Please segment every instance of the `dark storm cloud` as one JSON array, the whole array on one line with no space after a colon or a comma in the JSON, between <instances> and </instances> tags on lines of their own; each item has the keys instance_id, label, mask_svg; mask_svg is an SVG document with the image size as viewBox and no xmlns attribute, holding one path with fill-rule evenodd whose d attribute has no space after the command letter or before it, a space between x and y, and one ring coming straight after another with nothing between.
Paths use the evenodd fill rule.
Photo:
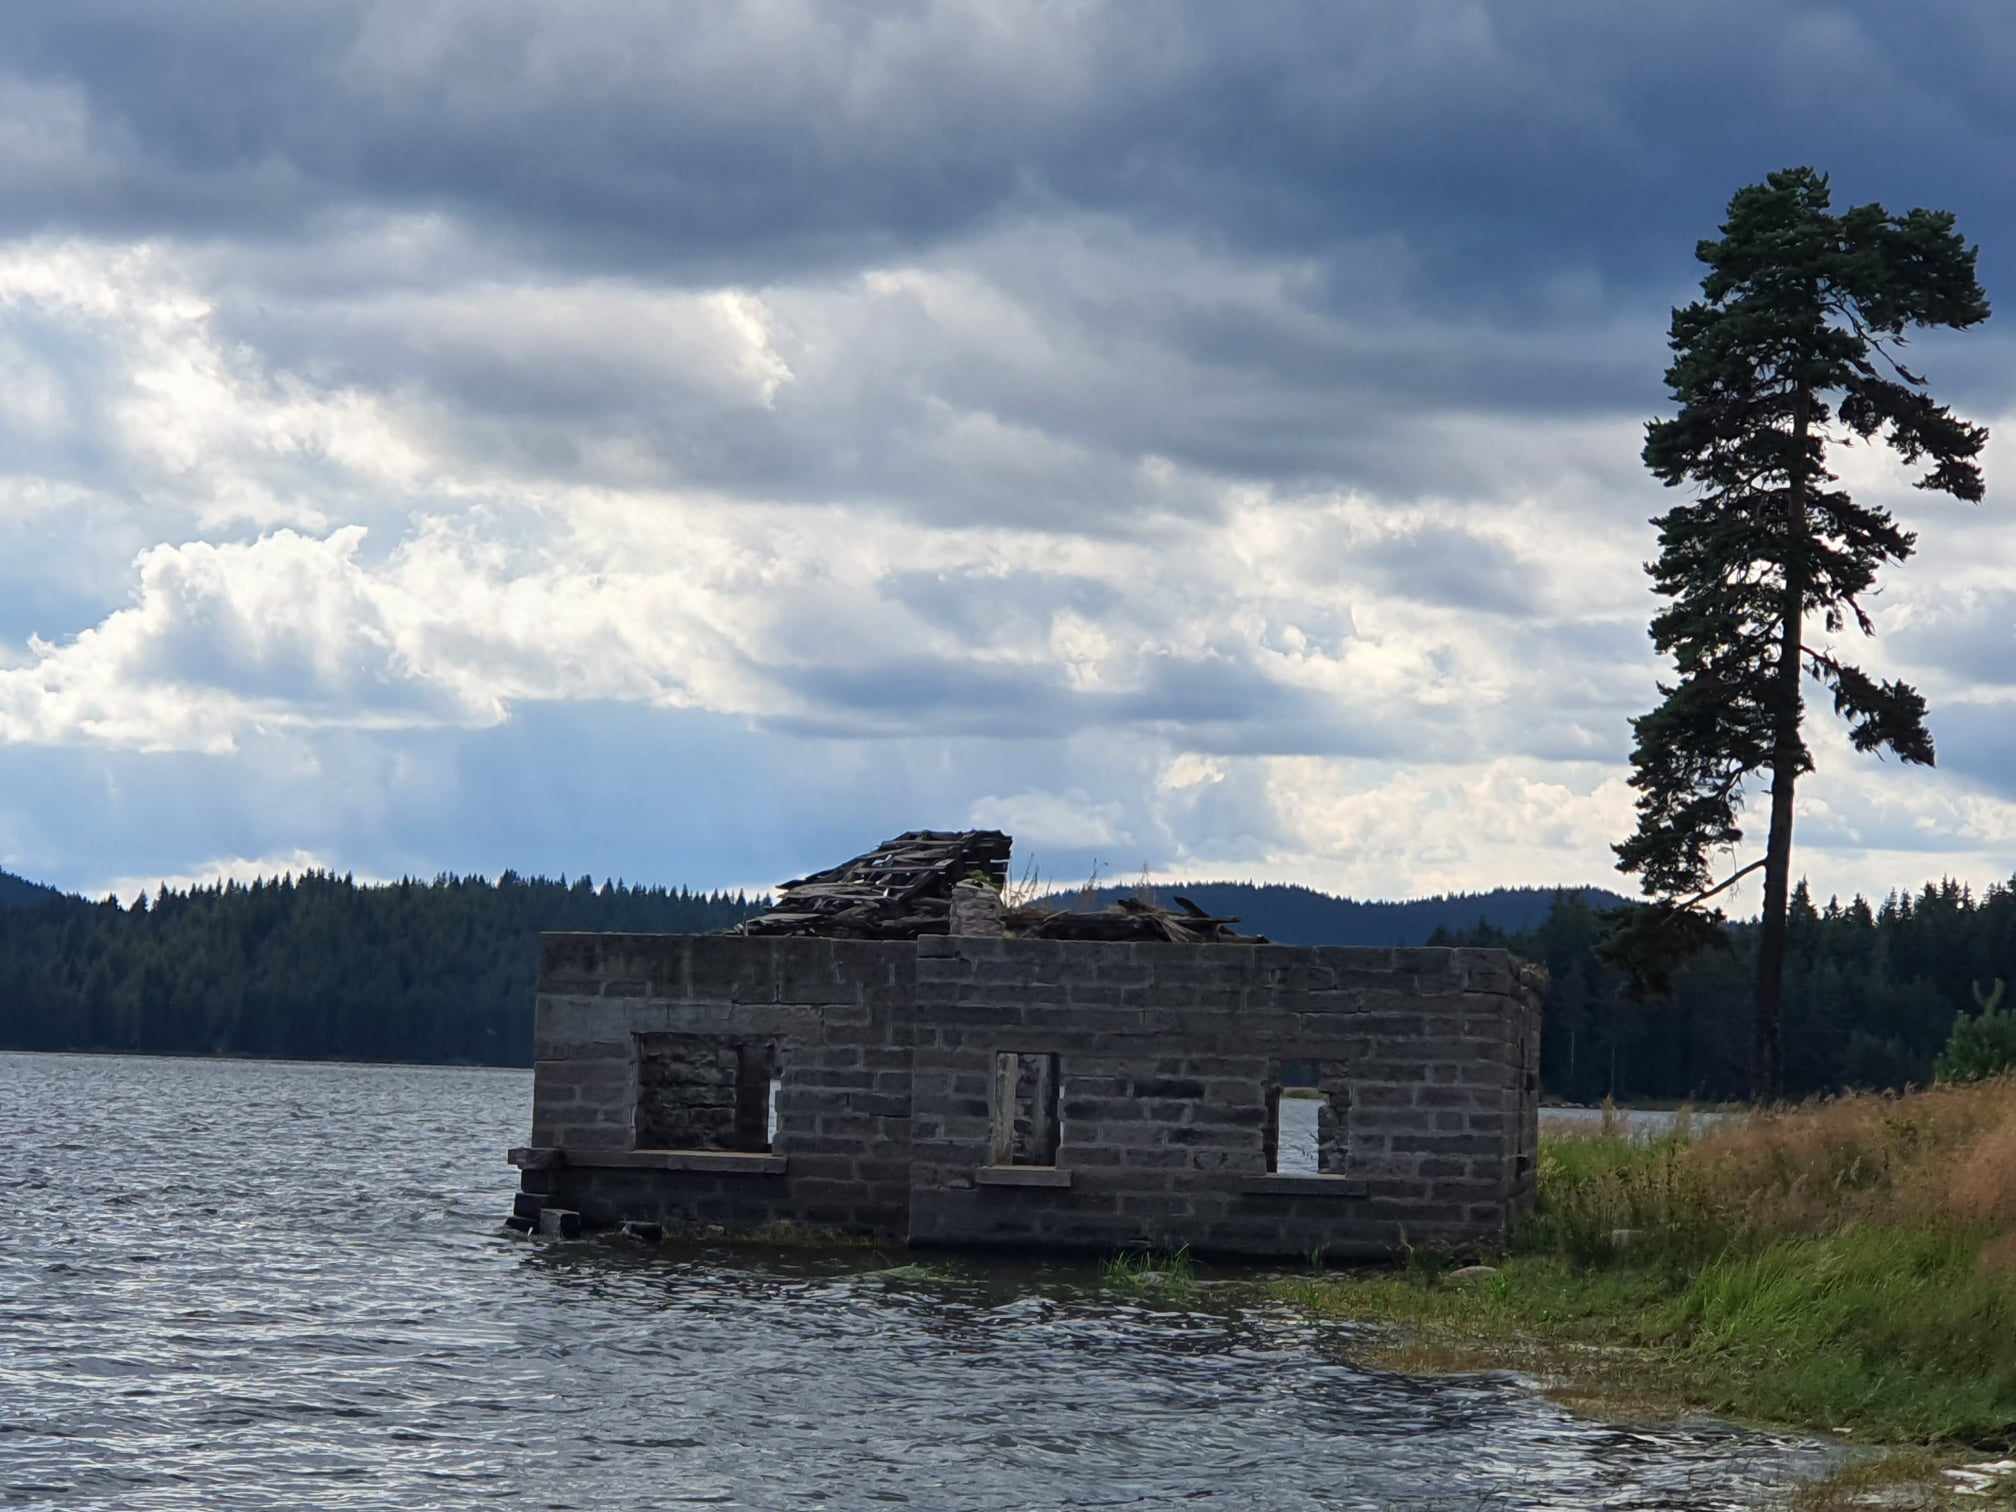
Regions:
<instances>
[{"instance_id":1,"label":"dark storm cloud","mask_svg":"<svg viewBox=\"0 0 2016 1512\"><path fill-rule=\"evenodd\" d=\"M50 227L124 234L312 235L330 212L361 207L448 211L553 262L742 280L877 259L1060 202L1255 250L1325 259L1339 242L1380 230L1402 235L1415 260L1415 294L1539 322L1560 313L1564 276L1593 275L1599 299L1692 278L1686 255L1737 182L1796 160L1836 165L1844 195L1952 205L1991 250L2009 244L2012 210L1981 185L1981 165L2008 160L2016 128L2002 89L2016 53L2000 0L1921 5L1619 7L1597 0L1493 6L1308 2L1253 10L1212 1L1042 9L829 3L803 7L463 4L67 1L61 7L11 6L0 19L0 53L16 77L72 93L85 114L69 133L55 112L51 142L0 209L16 230Z\"/></svg>"},{"instance_id":2,"label":"dark storm cloud","mask_svg":"<svg viewBox=\"0 0 2016 1512\"><path fill-rule=\"evenodd\" d=\"M1283 3L1256 11L1205 0L1051 8L906 4L424 3L72 0L0 10L0 231L172 238L206 260L220 333L280 371L429 403L429 430L454 451L532 477L714 489L740 497L847 503L1115 534L1143 512L1211 513L1205 497L1158 497L1131 471L1140 457L1298 491L1354 486L1403 501L1492 492L1505 464L1431 435L1437 423L1480 418L1534 427L1570 415L1643 415L1660 409L1665 308L1699 277L1691 253L1737 185L1797 160L1834 167L1841 199L1951 205L1983 247L1986 282L2016 263L2016 210L1978 172L2016 143L1999 81L2016 54L1996 3L1782 9L1721 0L1676 11L1563 0L1516 5ZM997 329L953 330L891 298L860 326L806 338L846 352L847 370L788 382L764 405L727 402L620 342L513 343L510 297L472 315L384 298L387 290L535 286L542 279L608 276L637 291L736 284L785 300L933 254L955 257L1045 335L1037 357L1005 351ZM2006 343L1992 335L1920 351L1943 396L1977 410L2007 401ZM976 462L946 415L992 416L1065 450Z\"/></svg>"}]
</instances>

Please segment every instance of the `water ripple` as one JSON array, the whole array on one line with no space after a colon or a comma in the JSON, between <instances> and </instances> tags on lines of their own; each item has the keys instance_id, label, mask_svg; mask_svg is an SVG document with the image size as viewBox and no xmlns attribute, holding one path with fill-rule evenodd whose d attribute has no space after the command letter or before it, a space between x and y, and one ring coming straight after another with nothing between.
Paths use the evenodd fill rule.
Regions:
<instances>
[{"instance_id":1,"label":"water ripple","mask_svg":"<svg viewBox=\"0 0 2016 1512\"><path fill-rule=\"evenodd\" d=\"M1510 1376L1424 1381L1364 1367L1353 1352L1361 1333L1207 1292L1195 1310L1112 1300L1084 1266L948 1262L930 1275L881 1275L905 1255L696 1249L648 1254L607 1244L532 1244L499 1233L513 1183L500 1158L529 1120L529 1075L512 1071L0 1055L0 1131L21 1156L5 1178L7 1239L0 1262L0 1505L73 1509L459 1508L509 1501L545 1508L669 1507L998 1509L1731 1508L1753 1505L1767 1483L1829 1462L1831 1449L1702 1421L1647 1432L1570 1418Z\"/></svg>"}]
</instances>

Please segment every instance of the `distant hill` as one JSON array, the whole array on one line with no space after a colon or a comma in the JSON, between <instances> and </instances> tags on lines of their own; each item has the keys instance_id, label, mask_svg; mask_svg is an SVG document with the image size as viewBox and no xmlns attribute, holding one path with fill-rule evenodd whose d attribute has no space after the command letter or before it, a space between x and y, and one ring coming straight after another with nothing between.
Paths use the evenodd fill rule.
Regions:
<instances>
[{"instance_id":1,"label":"distant hill","mask_svg":"<svg viewBox=\"0 0 2016 1512\"><path fill-rule=\"evenodd\" d=\"M1241 932L1257 933L1283 945L1408 946L1426 944L1437 929L1470 933L1481 923L1508 934L1532 931L1546 920L1558 894L1565 893L1598 908L1614 907L1627 900L1602 888L1505 888L1400 901L1364 901L1329 894L1299 885L1214 882L1157 886L1151 892L1165 902L1180 893L1211 914L1237 916ZM1131 886L1100 889L1100 904L1136 891Z\"/></svg>"},{"instance_id":2,"label":"distant hill","mask_svg":"<svg viewBox=\"0 0 2016 1512\"><path fill-rule=\"evenodd\" d=\"M57 901L68 896L57 889L27 880L0 869L0 908L29 907Z\"/></svg>"}]
</instances>

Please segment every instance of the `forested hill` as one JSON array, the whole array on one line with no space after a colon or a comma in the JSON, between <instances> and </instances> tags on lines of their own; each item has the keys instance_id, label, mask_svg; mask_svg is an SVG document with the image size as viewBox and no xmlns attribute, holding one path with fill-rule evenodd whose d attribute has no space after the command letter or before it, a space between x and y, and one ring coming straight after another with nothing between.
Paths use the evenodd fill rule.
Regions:
<instances>
[{"instance_id":1,"label":"forested hill","mask_svg":"<svg viewBox=\"0 0 2016 1512\"><path fill-rule=\"evenodd\" d=\"M61 897L43 905L0 910L0 1048L100 1050L524 1065L530 1055L537 934L543 930L709 932L728 927L768 903L766 899L503 874L495 883L479 877L365 886L324 873L159 893L126 906Z\"/></svg>"},{"instance_id":2,"label":"forested hill","mask_svg":"<svg viewBox=\"0 0 2016 1512\"><path fill-rule=\"evenodd\" d=\"M56 889L28 881L9 872L0 869L0 909L27 907L59 901L66 896Z\"/></svg>"},{"instance_id":3,"label":"forested hill","mask_svg":"<svg viewBox=\"0 0 2016 1512\"><path fill-rule=\"evenodd\" d=\"M1546 920L1560 890L1548 888L1499 888L1485 892L1442 895L1403 901L1359 901L1294 885L1219 882L1157 886L1151 891L1164 900L1180 893L1210 914L1236 917L1243 932L1262 934L1277 943L1297 945L1378 946L1421 945L1438 930L1471 930L1481 925L1510 933L1533 930ZM1596 887L1570 890L1572 895L1599 909L1618 906L1626 900ZM1136 891L1129 887L1110 887L1097 890L1101 903Z\"/></svg>"},{"instance_id":4,"label":"forested hill","mask_svg":"<svg viewBox=\"0 0 2016 1512\"><path fill-rule=\"evenodd\" d=\"M94 903L18 882L20 908L0 910L0 1047L523 1064L530 1052L536 934L543 930L715 931L761 909L768 900L577 880L459 877L376 886L314 871L299 877L158 893L130 904ZM1514 889L1394 903L1353 901L1294 886L1217 883L1180 889L1206 909L1239 915L1245 927L1285 943L1422 944L1438 927L1524 930L1542 922L1555 894L1540 889Z\"/></svg>"},{"instance_id":5,"label":"forested hill","mask_svg":"<svg viewBox=\"0 0 2016 1512\"><path fill-rule=\"evenodd\" d=\"M1975 987L1989 994L1998 978L2016 992L2016 880L1978 894L1951 880L1891 896L1875 908L1861 898L1817 906L1802 881L1790 902L1782 1036L1785 1091L1794 1098L1841 1088L1924 1085L1959 1013L1976 1011ZM1537 929L1509 933L1491 927L1444 931L1433 943L1503 945L1549 969L1542 1035L1542 1083L1552 1095L1590 1103L1611 1092L1620 1100L1741 1097L1753 1029L1757 927L1733 924L1725 933L1727 949L1709 951L1680 968L1670 998L1636 1003L1596 954L1602 923L1582 899L1564 894Z\"/></svg>"}]
</instances>

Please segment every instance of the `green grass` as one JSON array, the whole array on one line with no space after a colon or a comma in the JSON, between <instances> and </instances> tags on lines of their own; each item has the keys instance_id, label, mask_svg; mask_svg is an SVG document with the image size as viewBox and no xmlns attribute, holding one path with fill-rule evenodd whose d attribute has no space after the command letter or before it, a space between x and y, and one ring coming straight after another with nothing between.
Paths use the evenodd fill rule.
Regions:
<instances>
[{"instance_id":1,"label":"green grass","mask_svg":"<svg viewBox=\"0 0 2016 1512\"><path fill-rule=\"evenodd\" d=\"M1194 1298L1198 1290L1196 1267L1188 1246L1161 1253L1146 1249L1121 1252L1107 1259L1101 1267L1101 1281L1104 1286L1141 1295L1152 1295L1174 1301L1186 1301Z\"/></svg>"},{"instance_id":2,"label":"green grass","mask_svg":"<svg viewBox=\"0 0 2016 1512\"><path fill-rule=\"evenodd\" d=\"M1518 1231L1495 1276L1451 1282L1448 1257L1412 1253L1405 1269L1303 1278L1276 1284L1276 1292L1317 1316L1396 1323L1374 1354L1380 1363L1414 1371L1515 1367L1542 1377L1561 1398L1620 1417L1702 1408L1736 1418L1840 1433L1862 1443L1931 1446L1952 1465L1966 1448L2005 1453L2016 1446L2016 1171L2006 1159L2016 1121L2016 1088L2007 1082L1972 1093L1947 1089L1901 1098L1848 1098L1723 1126L1697 1138L1684 1119L1674 1134L1644 1141L1595 1132L1543 1141L1538 1211Z\"/></svg>"},{"instance_id":3,"label":"green grass","mask_svg":"<svg viewBox=\"0 0 2016 1512\"><path fill-rule=\"evenodd\" d=\"M1864 1444L1944 1445L1943 1465L1960 1462L1964 1448L2006 1453L2016 1435L2016 1288L1975 1264L1976 1247L1944 1236L1868 1228L1851 1234L1781 1241L1749 1254L1730 1252L1693 1269L1660 1256L1590 1267L1550 1253L1505 1256L1496 1276L1459 1282L1431 1270L1342 1273L1277 1282L1276 1292L1315 1316L1397 1324L1371 1352L1373 1363L1414 1374L1509 1368L1539 1377L1564 1404L1614 1419L1657 1419L1690 1410L1833 1433Z\"/></svg>"},{"instance_id":4,"label":"green grass","mask_svg":"<svg viewBox=\"0 0 2016 1512\"><path fill-rule=\"evenodd\" d=\"M2016 1287L2006 1275L1981 1270L1979 1237L1870 1226L1841 1234L1780 1240L1752 1254L1733 1250L1703 1266L1660 1320L1673 1345L1727 1370L1729 1382L1714 1405L1766 1419L1867 1432L1890 1441L1945 1441L2000 1448L2016 1441Z\"/></svg>"}]
</instances>

